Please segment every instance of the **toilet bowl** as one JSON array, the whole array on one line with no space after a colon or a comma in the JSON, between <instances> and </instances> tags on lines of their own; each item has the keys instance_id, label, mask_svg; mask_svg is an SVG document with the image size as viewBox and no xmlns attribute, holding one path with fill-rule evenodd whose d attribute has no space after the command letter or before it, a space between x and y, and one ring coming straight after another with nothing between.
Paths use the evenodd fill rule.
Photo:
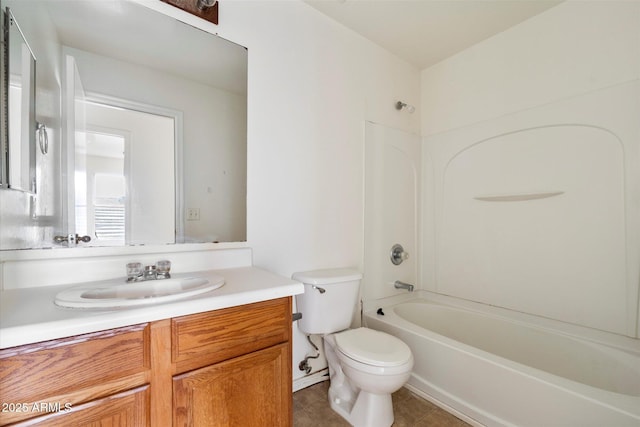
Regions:
<instances>
[{"instance_id":1,"label":"toilet bowl","mask_svg":"<svg viewBox=\"0 0 640 427\"><path fill-rule=\"evenodd\" d=\"M412 354L408 346L399 339L386 333L366 328L349 329L358 298L361 273L351 269L332 269L295 273L292 278L304 283L305 293L296 297L297 309L302 313L302 317L298 322L299 329L306 334L317 334L323 337L325 354L329 367L330 380L329 397L331 408L355 427L390 427L394 420L391 394L402 387L409 378L414 362Z\"/></svg>"},{"instance_id":2,"label":"toilet bowl","mask_svg":"<svg viewBox=\"0 0 640 427\"><path fill-rule=\"evenodd\" d=\"M330 378L329 396L331 408L356 427L387 427L392 425L394 420L391 394L401 388L409 378L413 364L413 356L407 345L400 340L388 334L366 328L358 328L324 336L325 352L329 366Z\"/></svg>"}]
</instances>

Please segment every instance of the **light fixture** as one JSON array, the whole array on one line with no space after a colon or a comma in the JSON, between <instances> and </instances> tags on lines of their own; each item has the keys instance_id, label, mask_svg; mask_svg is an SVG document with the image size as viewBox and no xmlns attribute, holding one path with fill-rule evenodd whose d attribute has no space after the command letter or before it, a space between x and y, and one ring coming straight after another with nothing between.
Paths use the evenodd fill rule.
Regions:
<instances>
[{"instance_id":1,"label":"light fixture","mask_svg":"<svg viewBox=\"0 0 640 427\"><path fill-rule=\"evenodd\" d=\"M197 0L197 4L196 2L197 7L200 11L204 11L214 6L217 2L217 0Z\"/></svg>"},{"instance_id":2,"label":"light fixture","mask_svg":"<svg viewBox=\"0 0 640 427\"><path fill-rule=\"evenodd\" d=\"M216 25L218 24L218 18L219 0L162 0L162 1L198 17L206 20Z\"/></svg>"},{"instance_id":3,"label":"light fixture","mask_svg":"<svg viewBox=\"0 0 640 427\"><path fill-rule=\"evenodd\" d=\"M399 101L395 104L395 108L400 111L402 110L406 110L411 114L415 112L415 107L413 106L400 101Z\"/></svg>"}]
</instances>

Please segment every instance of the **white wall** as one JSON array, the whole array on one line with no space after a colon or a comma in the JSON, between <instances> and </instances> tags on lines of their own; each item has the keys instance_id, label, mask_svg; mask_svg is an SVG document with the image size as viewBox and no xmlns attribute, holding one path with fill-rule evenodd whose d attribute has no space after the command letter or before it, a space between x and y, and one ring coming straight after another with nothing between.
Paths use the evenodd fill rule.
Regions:
<instances>
[{"instance_id":1,"label":"white wall","mask_svg":"<svg viewBox=\"0 0 640 427\"><path fill-rule=\"evenodd\" d=\"M419 125L419 112L410 115L396 111L393 104L400 99L416 105L419 94L419 71L379 47L332 21L304 3L292 1L228 1L220 4L220 34L247 47L249 55L248 182L248 242L254 252L254 264L286 276L294 272L319 268L351 266L363 269L363 171L365 119L417 133ZM311 349L299 332L294 333L294 379L303 376L296 366Z\"/></svg>"},{"instance_id":2,"label":"white wall","mask_svg":"<svg viewBox=\"0 0 640 427\"><path fill-rule=\"evenodd\" d=\"M418 115L399 114L393 107L398 98L414 103L418 94L419 71L366 40L330 20L305 4L295 1L236 1L221 4L220 34L249 48L249 64L248 233L250 246L254 249L255 263L285 275L301 270L327 267L350 266L361 267L363 232L363 174L364 124L367 119L410 130L418 130Z\"/></svg>"},{"instance_id":3,"label":"white wall","mask_svg":"<svg viewBox=\"0 0 640 427\"><path fill-rule=\"evenodd\" d=\"M640 78L640 2L572 2L563 3L517 26L472 47L422 72L422 132L425 139L423 171L425 179L423 285L427 289L618 333L635 336L638 329L638 277L640 250L640 123L637 119L640 109L637 83ZM457 160L469 162L453 164L453 158L476 144L508 132L556 123L596 126L614 134L610 142L603 140L596 145L609 147L610 165L605 168L605 154L594 155L596 148L587 136L571 135L558 139L556 146L543 151L550 159L549 167L525 178L505 180L505 176L521 176L527 168L509 172L506 147L493 156L493 168L482 175L480 181L470 182L455 190L468 198L447 199L447 182L463 182L446 176L457 165L470 174L478 164L460 155ZM476 248L478 235L466 228L455 244L460 250L443 245L452 244L451 235L474 223L484 236L495 224L466 205L457 213L474 214L456 225L450 209L469 203L472 189L496 176L502 176L495 187L516 187L526 181L544 191L554 186L569 188L564 198L548 199L525 211L522 205L509 207L522 223L517 234L525 240L500 240L504 237L494 233L491 238L503 254L526 252L530 255L553 239L541 239L556 226L567 239L539 254L537 268L529 271L536 257L502 265L491 260L490 247L481 254ZM537 130L538 138L525 143L529 150L526 161L535 162L544 144L552 141ZM559 178L562 171L561 158L572 160L579 173ZM571 217L544 217L543 212L573 208ZM535 245L522 246L539 226ZM569 143L579 145L558 156ZM582 181L570 184L567 178L577 177ZM614 269L604 278L591 273L602 273ZM580 149L587 149L591 152L580 157ZM471 253L476 255L467 262L462 261ZM578 204L560 207L569 200ZM501 229L511 226L502 219ZM528 276L517 280L517 273ZM458 253L457 267L452 263ZM600 188L608 182L613 186ZM599 225L600 219L610 221Z\"/></svg>"}]
</instances>

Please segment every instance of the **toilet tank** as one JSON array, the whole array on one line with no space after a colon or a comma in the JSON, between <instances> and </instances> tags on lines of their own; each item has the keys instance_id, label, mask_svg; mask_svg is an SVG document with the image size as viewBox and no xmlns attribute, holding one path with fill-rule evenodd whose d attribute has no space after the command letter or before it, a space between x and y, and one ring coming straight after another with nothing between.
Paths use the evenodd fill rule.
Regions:
<instances>
[{"instance_id":1,"label":"toilet tank","mask_svg":"<svg viewBox=\"0 0 640 427\"><path fill-rule=\"evenodd\" d=\"M298 322L299 329L306 334L324 334L333 333L350 328L355 306L358 300L360 281L363 275L355 269L339 268L341 269L328 269L294 273L292 279L304 283L304 294L296 295L297 312L302 313L302 317Z\"/></svg>"}]
</instances>

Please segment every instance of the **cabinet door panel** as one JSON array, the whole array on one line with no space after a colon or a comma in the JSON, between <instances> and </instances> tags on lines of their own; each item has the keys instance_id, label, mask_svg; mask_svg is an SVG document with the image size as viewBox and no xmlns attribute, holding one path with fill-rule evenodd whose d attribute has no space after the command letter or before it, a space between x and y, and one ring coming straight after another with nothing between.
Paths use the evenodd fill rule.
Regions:
<instances>
[{"instance_id":1,"label":"cabinet door panel","mask_svg":"<svg viewBox=\"0 0 640 427\"><path fill-rule=\"evenodd\" d=\"M149 427L149 386L144 386L138 388L76 406L72 406L68 412L63 411L28 420L14 425L22 427L30 426L47 427L67 427L71 426L94 427Z\"/></svg>"},{"instance_id":2,"label":"cabinet door panel","mask_svg":"<svg viewBox=\"0 0 640 427\"><path fill-rule=\"evenodd\" d=\"M174 378L174 427L189 426L225 427L229 426L248 427L284 427L292 425L291 404L292 394L290 376L290 347L288 343L275 346L243 356L180 375Z\"/></svg>"}]
</instances>

